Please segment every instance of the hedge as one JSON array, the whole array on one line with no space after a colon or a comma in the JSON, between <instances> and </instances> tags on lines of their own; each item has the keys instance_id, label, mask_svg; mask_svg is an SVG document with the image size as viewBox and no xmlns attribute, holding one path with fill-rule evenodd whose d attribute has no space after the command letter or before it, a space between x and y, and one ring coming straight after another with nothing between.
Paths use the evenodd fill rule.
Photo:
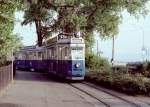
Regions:
<instances>
[{"instance_id":1,"label":"hedge","mask_svg":"<svg viewBox=\"0 0 150 107\"><path fill-rule=\"evenodd\" d=\"M85 79L88 81L95 83L101 86L115 90L126 93L126 94L135 95L146 95L150 96L150 78L148 78L140 74L134 74L136 75L130 74L118 73L118 72L116 73L112 71L108 72L87 72Z\"/></svg>"}]
</instances>

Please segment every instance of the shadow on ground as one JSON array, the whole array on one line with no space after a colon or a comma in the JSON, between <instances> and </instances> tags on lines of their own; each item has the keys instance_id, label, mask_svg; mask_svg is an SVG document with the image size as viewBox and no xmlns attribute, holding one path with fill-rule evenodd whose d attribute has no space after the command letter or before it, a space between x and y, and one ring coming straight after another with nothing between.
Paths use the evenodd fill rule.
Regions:
<instances>
[{"instance_id":1,"label":"shadow on ground","mask_svg":"<svg viewBox=\"0 0 150 107\"><path fill-rule=\"evenodd\" d=\"M34 72L22 71L18 70L17 69L16 74L14 79L16 80L29 81L34 81L47 82L51 82L49 81L56 82L63 83L66 82L64 83L68 82L69 83L74 81L69 81L61 78L52 74L51 74L44 72Z\"/></svg>"}]
</instances>

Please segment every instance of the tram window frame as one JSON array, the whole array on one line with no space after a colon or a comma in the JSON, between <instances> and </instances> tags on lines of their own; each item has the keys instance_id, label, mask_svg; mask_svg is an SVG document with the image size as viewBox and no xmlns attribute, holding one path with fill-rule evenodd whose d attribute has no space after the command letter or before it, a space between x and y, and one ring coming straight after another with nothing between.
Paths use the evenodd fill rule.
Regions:
<instances>
[{"instance_id":1,"label":"tram window frame","mask_svg":"<svg viewBox=\"0 0 150 107\"><path fill-rule=\"evenodd\" d=\"M38 52L38 57L41 57L41 52Z\"/></svg>"},{"instance_id":2,"label":"tram window frame","mask_svg":"<svg viewBox=\"0 0 150 107\"><path fill-rule=\"evenodd\" d=\"M36 60L36 52L34 50L33 55L34 60Z\"/></svg>"},{"instance_id":3,"label":"tram window frame","mask_svg":"<svg viewBox=\"0 0 150 107\"><path fill-rule=\"evenodd\" d=\"M68 46L64 46L66 47L63 47L62 51L62 55L64 58L65 59L70 59L71 57L71 52L69 47Z\"/></svg>"},{"instance_id":4,"label":"tram window frame","mask_svg":"<svg viewBox=\"0 0 150 107\"><path fill-rule=\"evenodd\" d=\"M47 59L47 49L45 49L45 59Z\"/></svg>"},{"instance_id":5,"label":"tram window frame","mask_svg":"<svg viewBox=\"0 0 150 107\"><path fill-rule=\"evenodd\" d=\"M25 60L25 59L24 55L25 57L24 53L19 53L18 55L18 59L21 60Z\"/></svg>"},{"instance_id":6,"label":"tram window frame","mask_svg":"<svg viewBox=\"0 0 150 107\"><path fill-rule=\"evenodd\" d=\"M43 53L43 59L46 59L47 54L46 56L46 50L44 50Z\"/></svg>"},{"instance_id":7,"label":"tram window frame","mask_svg":"<svg viewBox=\"0 0 150 107\"><path fill-rule=\"evenodd\" d=\"M68 48L66 46L64 49L64 55L65 57L68 56Z\"/></svg>"},{"instance_id":8,"label":"tram window frame","mask_svg":"<svg viewBox=\"0 0 150 107\"><path fill-rule=\"evenodd\" d=\"M33 58L33 53L32 50L29 54L31 61Z\"/></svg>"},{"instance_id":9,"label":"tram window frame","mask_svg":"<svg viewBox=\"0 0 150 107\"><path fill-rule=\"evenodd\" d=\"M49 56L49 50L47 48L46 53L47 53L46 57L48 60Z\"/></svg>"},{"instance_id":10,"label":"tram window frame","mask_svg":"<svg viewBox=\"0 0 150 107\"><path fill-rule=\"evenodd\" d=\"M42 60L42 52L37 52L38 54L37 58L39 59L37 60Z\"/></svg>"},{"instance_id":11,"label":"tram window frame","mask_svg":"<svg viewBox=\"0 0 150 107\"><path fill-rule=\"evenodd\" d=\"M81 47L71 47L71 50L83 50L85 48Z\"/></svg>"},{"instance_id":12,"label":"tram window frame","mask_svg":"<svg viewBox=\"0 0 150 107\"><path fill-rule=\"evenodd\" d=\"M51 58L51 49L48 49L48 58Z\"/></svg>"},{"instance_id":13,"label":"tram window frame","mask_svg":"<svg viewBox=\"0 0 150 107\"><path fill-rule=\"evenodd\" d=\"M55 48L53 46L51 49L51 58L55 58Z\"/></svg>"},{"instance_id":14,"label":"tram window frame","mask_svg":"<svg viewBox=\"0 0 150 107\"><path fill-rule=\"evenodd\" d=\"M62 46L58 46L57 49L57 55L58 59L62 59L61 58L62 54L61 56L62 52Z\"/></svg>"},{"instance_id":15,"label":"tram window frame","mask_svg":"<svg viewBox=\"0 0 150 107\"><path fill-rule=\"evenodd\" d=\"M85 57L84 48L85 47L79 46L72 46L71 49L72 57L71 55L72 59L80 60L84 58ZM76 52L79 54L80 51L82 55L81 59L80 56L78 59L75 54L77 53L75 53ZM74 51L75 51L75 52L74 53ZM77 54L77 56L78 56L78 55ZM74 58L74 56L75 56L75 57Z\"/></svg>"},{"instance_id":16,"label":"tram window frame","mask_svg":"<svg viewBox=\"0 0 150 107\"><path fill-rule=\"evenodd\" d=\"M46 57L48 59L52 58L51 57L51 48L48 48L46 51L47 54Z\"/></svg>"},{"instance_id":17,"label":"tram window frame","mask_svg":"<svg viewBox=\"0 0 150 107\"><path fill-rule=\"evenodd\" d=\"M26 56L26 60L29 60L29 53L27 51Z\"/></svg>"}]
</instances>

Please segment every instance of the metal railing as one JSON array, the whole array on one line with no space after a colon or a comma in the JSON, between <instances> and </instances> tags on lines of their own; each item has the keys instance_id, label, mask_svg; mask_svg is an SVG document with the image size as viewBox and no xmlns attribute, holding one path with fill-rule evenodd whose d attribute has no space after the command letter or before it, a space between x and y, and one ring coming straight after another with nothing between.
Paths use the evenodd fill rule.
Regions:
<instances>
[{"instance_id":1,"label":"metal railing","mask_svg":"<svg viewBox=\"0 0 150 107\"><path fill-rule=\"evenodd\" d=\"M9 64L9 65L1 67L0 68L0 92L6 88L9 84L10 83L11 83L13 79L13 75L12 64Z\"/></svg>"}]
</instances>

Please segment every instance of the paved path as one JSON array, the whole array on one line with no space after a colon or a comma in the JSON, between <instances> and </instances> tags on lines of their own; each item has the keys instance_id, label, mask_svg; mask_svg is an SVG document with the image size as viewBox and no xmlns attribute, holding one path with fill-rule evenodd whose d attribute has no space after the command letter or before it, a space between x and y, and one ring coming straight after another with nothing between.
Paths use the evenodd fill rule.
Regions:
<instances>
[{"instance_id":1,"label":"paved path","mask_svg":"<svg viewBox=\"0 0 150 107\"><path fill-rule=\"evenodd\" d=\"M82 97L82 94L84 94L77 91L78 90L73 89L66 84L67 83L63 83L53 80L51 80L50 77L47 76L47 74L36 73L26 72L17 72L16 80L14 82L5 93L1 96L0 97L0 107L94 107L97 103L98 102L93 99L89 98L84 95L84 97Z\"/></svg>"},{"instance_id":2,"label":"paved path","mask_svg":"<svg viewBox=\"0 0 150 107\"><path fill-rule=\"evenodd\" d=\"M45 72L45 74L40 73L28 72L17 71L16 80L15 78L14 82L4 94L0 96L0 107L107 107L103 105L105 104L100 103L99 101L76 89L64 82L60 82L60 80L52 79L53 77L48 76ZM150 98L142 97L134 97L134 100L136 100L136 102L141 101L147 104L149 106L141 106L144 107L149 107L150 105ZM114 99L116 105L118 100L116 100ZM100 97L104 96L105 95L101 94ZM127 99L132 99L129 97L127 97ZM86 88L85 88L82 86L84 89L88 89ZM100 94L99 92L97 95ZM122 94L119 95L123 96ZM123 105L123 103L120 104ZM127 107L127 106L128 105L124 106Z\"/></svg>"}]
</instances>

